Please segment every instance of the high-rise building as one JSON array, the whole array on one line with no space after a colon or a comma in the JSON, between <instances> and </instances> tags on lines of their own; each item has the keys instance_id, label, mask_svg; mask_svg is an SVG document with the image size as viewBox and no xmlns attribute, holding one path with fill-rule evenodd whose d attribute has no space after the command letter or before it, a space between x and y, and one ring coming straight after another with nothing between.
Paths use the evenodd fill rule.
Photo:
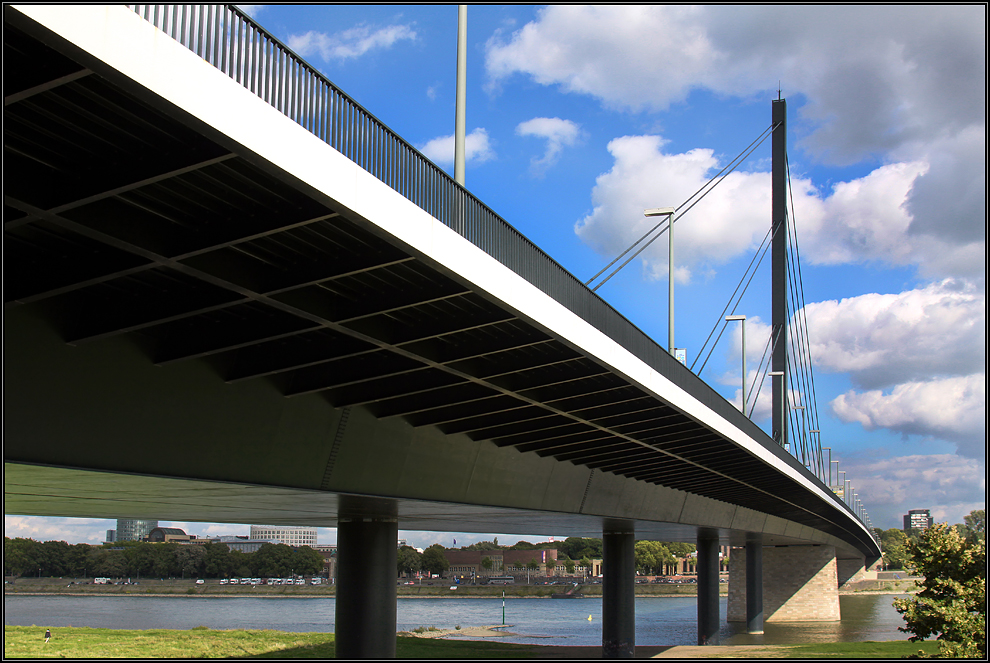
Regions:
<instances>
[{"instance_id":1,"label":"high-rise building","mask_svg":"<svg viewBox=\"0 0 990 663\"><path fill-rule=\"evenodd\" d=\"M906 533L909 529L925 530L934 524L933 518L930 514L930 509L916 509L909 510L908 514L903 516L903 529Z\"/></svg>"},{"instance_id":2,"label":"high-rise building","mask_svg":"<svg viewBox=\"0 0 990 663\"><path fill-rule=\"evenodd\" d=\"M146 537L152 529L158 527L158 520L118 519L115 537L115 541L139 541Z\"/></svg>"},{"instance_id":3,"label":"high-rise building","mask_svg":"<svg viewBox=\"0 0 990 663\"><path fill-rule=\"evenodd\" d=\"M106 542L111 543L116 542L116 530L112 529L106 530Z\"/></svg>"},{"instance_id":4,"label":"high-rise building","mask_svg":"<svg viewBox=\"0 0 990 663\"><path fill-rule=\"evenodd\" d=\"M256 525L250 525L250 539L255 540L270 540L296 547L305 545L312 546L317 545L317 529L309 527Z\"/></svg>"}]
</instances>

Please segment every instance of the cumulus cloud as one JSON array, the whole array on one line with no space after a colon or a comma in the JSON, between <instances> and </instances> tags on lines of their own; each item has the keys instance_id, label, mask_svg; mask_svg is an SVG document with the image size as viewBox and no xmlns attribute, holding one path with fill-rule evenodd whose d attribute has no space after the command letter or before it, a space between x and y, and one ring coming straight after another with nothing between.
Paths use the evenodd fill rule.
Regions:
<instances>
[{"instance_id":1,"label":"cumulus cloud","mask_svg":"<svg viewBox=\"0 0 990 663\"><path fill-rule=\"evenodd\" d=\"M885 165L860 178L835 184L827 191L819 191L810 180L792 176L794 214L803 259L812 264L881 263L900 266L916 265L925 277L957 276L982 282L985 269L985 240L958 242L912 231L913 219L907 207L915 183L930 170L924 161L910 161ZM656 223L641 216L644 208L681 205L725 165L711 149L699 148L675 155L664 151L665 140L658 135L613 138L607 147L614 160L611 170L599 176L592 191L593 211L574 226L578 236L604 256L616 256ZM723 263L758 246L769 226L771 185L769 172L735 170L675 225L678 280L689 281L695 268ZM666 278L667 242L663 237L642 254L649 277Z\"/></svg>"},{"instance_id":2,"label":"cumulus cloud","mask_svg":"<svg viewBox=\"0 0 990 663\"><path fill-rule=\"evenodd\" d=\"M239 9L251 17L256 19L261 12L268 6L266 5L236 5L238 9Z\"/></svg>"},{"instance_id":3,"label":"cumulus cloud","mask_svg":"<svg viewBox=\"0 0 990 663\"><path fill-rule=\"evenodd\" d=\"M984 464L952 454L932 454L882 458L862 456L840 458L840 469L846 471L857 494L862 495L874 523L883 528L900 527L905 508L929 508L937 522L962 523L964 515L975 509L985 509L986 495L986 472Z\"/></svg>"},{"instance_id":4,"label":"cumulus cloud","mask_svg":"<svg viewBox=\"0 0 990 663\"><path fill-rule=\"evenodd\" d=\"M775 89L779 79L786 90L804 94L809 101L806 113L820 124L811 141L839 158L858 159L864 154L891 149L937 127L957 130L983 122L986 88L985 7L748 6L596 6L562 5L542 9L536 19L507 37L497 33L486 45L486 66L490 79L499 80L520 72L545 85L559 85L566 91L593 95L615 107L662 110L685 98L693 88L705 88L724 94L744 96Z\"/></svg>"},{"instance_id":5,"label":"cumulus cloud","mask_svg":"<svg viewBox=\"0 0 990 663\"><path fill-rule=\"evenodd\" d=\"M537 117L520 123L516 128L516 135L538 137L546 140L546 148L542 157L534 157L531 162L531 172L539 177L550 167L556 163L563 148L575 145L580 140L582 133L579 125L573 121L556 118Z\"/></svg>"},{"instance_id":6,"label":"cumulus cloud","mask_svg":"<svg viewBox=\"0 0 990 663\"><path fill-rule=\"evenodd\" d=\"M495 153L491 146L487 131L483 128L477 128L465 136L465 156L466 162L481 163L495 158ZM455 135L451 135L434 138L418 148L427 158L440 165L450 165L454 163Z\"/></svg>"},{"instance_id":7,"label":"cumulus cloud","mask_svg":"<svg viewBox=\"0 0 990 663\"><path fill-rule=\"evenodd\" d=\"M107 529L114 529L116 521L110 520L79 518L19 516L5 515L5 536L12 538L29 538L39 541L65 541L70 544L82 543L99 544L105 540Z\"/></svg>"},{"instance_id":8,"label":"cumulus cloud","mask_svg":"<svg viewBox=\"0 0 990 663\"><path fill-rule=\"evenodd\" d=\"M873 390L861 393L850 391L833 400L830 407L843 422L857 421L868 430L883 428L903 434L942 439L956 444L959 454L966 457L985 459L986 418L985 401L985 373L966 376L900 384L889 393Z\"/></svg>"},{"instance_id":9,"label":"cumulus cloud","mask_svg":"<svg viewBox=\"0 0 990 663\"><path fill-rule=\"evenodd\" d=\"M985 361L985 294L970 284L953 280L944 280L921 288L894 294L866 294L851 298L812 303L806 306L811 354L816 366L828 371L849 373L855 385L861 388L874 389L935 377L966 376L983 369Z\"/></svg>"},{"instance_id":10,"label":"cumulus cloud","mask_svg":"<svg viewBox=\"0 0 990 663\"><path fill-rule=\"evenodd\" d=\"M416 33L409 25L393 25L377 28L364 24L333 34L311 30L301 35L291 35L288 39L288 46L302 56L307 57L318 54L323 61L342 61L355 58L375 49L387 49L400 40L416 40Z\"/></svg>"},{"instance_id":11,"label":"cumulus cloud","mask_svg":"<svg viewBox=\"0 0 990 663\"><path fill-rule=\"evenodd\" d=\"M874 157L891 164L861 185L890 194L883 216L856 219L832 241L822 241L825 260L882 259L898 264L917 263L926 276L954 275L980 279L985 260L985 190L986 8L982 6L790 6L786 7L584 6L566 5L542 9L535 20L510 34L498 33L487 43L486 66L491 81L499 85L517 73L568 92L592 95L613 109L662 110L685 99L693 89L707 89L723 95L746 97L776 89L779 80L787 93L800 93L806 101L800 112L811 129L801 143L824 161L847 164ZM819 220L841 222L835 213L852 209L840 204L847 196L861 197L870 193L848 182L834 191L832 209L816 210Z\"/></svg>"},{"instance_id":12,"label":"cumulus cloud","mask_svg":"<svg viewBox=\"0 0 990 663\"><path fill-rule=\"evenodd\" d=\"M616 256L657 223L656 219L643 216L643 209L680 205L710 177L709 172L718 167L718 160L711 149L697 149L681 154L663 153L664 140L658 135L621 137L614 139L607 146L615 161L613 168L598 177L592 193L593 212L576 224L575 231L588 244L605 256ZM770 203L770 177L768 173L747 173L736 171L680 221L675 222L676 280L688 282L698 264L717 264L758 246L768 228ZM664 278L667 271L667 239L665 235L642 254L651 278Z\"/></svg>"}]
</instances>

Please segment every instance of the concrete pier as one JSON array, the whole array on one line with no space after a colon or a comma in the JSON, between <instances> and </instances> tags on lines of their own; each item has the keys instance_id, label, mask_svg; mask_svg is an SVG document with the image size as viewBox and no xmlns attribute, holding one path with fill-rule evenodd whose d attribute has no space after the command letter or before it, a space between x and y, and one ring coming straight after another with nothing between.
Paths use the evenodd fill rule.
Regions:
<instances>
[{"instance_id":1,"label":"concrete pier","mask_svg":"<svg viewBox=\"0 0 990 663\"><path fill-rule=\"evenodd\" d=\"M633 530L603 530L603 607L602 658L633 658L635 654L635 538Z\"/></svg>"}]
</instances>

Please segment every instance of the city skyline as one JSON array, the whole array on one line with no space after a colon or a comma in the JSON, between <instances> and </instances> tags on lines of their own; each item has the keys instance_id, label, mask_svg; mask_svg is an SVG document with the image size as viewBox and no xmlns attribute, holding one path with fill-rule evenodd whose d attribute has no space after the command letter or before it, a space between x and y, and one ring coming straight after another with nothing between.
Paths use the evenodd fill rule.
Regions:
<instances>
[{"instance_id":1,"label":"city skyline","mask_svg":"<svg viewBox=\"0 0 990 663\"><path fill-rule=\"evenodd\" d=\"M584 282L652 225L642 210L680 204L770 125L770 101L780 95L788 100L788 149L821 436L865 503L875 527L896 528L910 509L929 508L936 522L958 523L972 510L985 508L985 318L986 8L982 6L625 7L485 5L468 9L467 188ZM452 174L456 27L455 6L272 6L242 6L255 19L406 140ZM769 141L675 226L676 346L686 348L689 367L769 225ZM662 237L597 293L665 348L667 337L667 243ZM770 328L769 270L763 267L735 313L747 315L747 374L753 378ZM700 375L731 402L740 403L740 331L731 325ZM111 520L6 516L7 537L65 529L102 540ZM399 537L419 543L491 539L492 534L402 532ZM755 422L768 431L769 397L764 389L750 396ZM566 536L566 532L533 533L527 540Z\"/></svg>"}]
</instances>

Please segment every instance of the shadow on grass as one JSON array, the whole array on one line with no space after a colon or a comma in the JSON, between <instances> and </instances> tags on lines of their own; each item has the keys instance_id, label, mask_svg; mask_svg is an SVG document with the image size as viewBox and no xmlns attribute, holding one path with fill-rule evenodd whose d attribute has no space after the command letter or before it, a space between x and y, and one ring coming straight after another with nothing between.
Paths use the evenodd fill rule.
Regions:
<instances>
[{"instance_id":1,"label":"shadow on grass","mask_svg":"<svg viewBox=\"0 0 990 663\"><path fill-rule=\"evenodd\" d=\"M533 645L514 644L506 643L432 639L398 636L396 647L396 658L430 659L513 658L532 658L537 656L538 647ZM331 634L326 642L299 647L289 648L230 658L247 659L326 659L335 657L335 640Z\"/></svg>"}]
</instances>

